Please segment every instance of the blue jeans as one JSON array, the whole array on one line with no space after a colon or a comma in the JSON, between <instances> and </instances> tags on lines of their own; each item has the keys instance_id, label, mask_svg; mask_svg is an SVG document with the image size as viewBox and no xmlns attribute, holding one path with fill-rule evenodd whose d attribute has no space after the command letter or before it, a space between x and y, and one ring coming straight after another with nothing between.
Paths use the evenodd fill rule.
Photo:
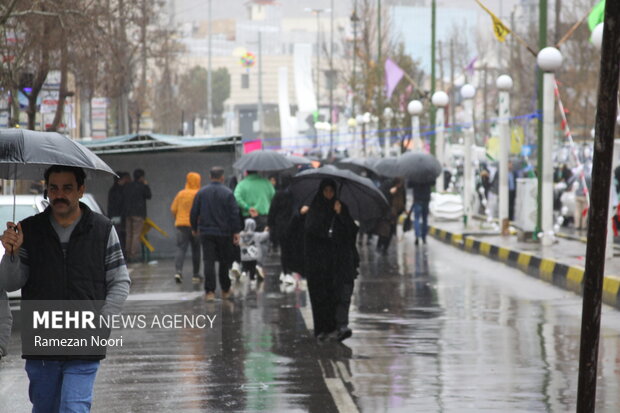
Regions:
<instances>
[{"instance_id":1,"label":"blue jeans","mask_svg":"<svg viewBox=\"0 0 620 413\"><path fill-rule=\"evenodd\" d=\"M428 203L414 203L413 207L414 215L414 225L416 238L420 238L425 241L428 230L428 219L429 207Z\"/></svg>"},{"instance_id":2,"label":"blue jeans","mask_svg":"<svg viewBox=\"0 0 620 413\"><path fill-rule=\"evenodd\" d=\"M96 361L77 360L65 361L39 360L26 360L25 369L29 378L29 397L33 406L32 413L81 412L90 412L92 402L94 382L100 362Z\"/></svg>"}]
</instances>

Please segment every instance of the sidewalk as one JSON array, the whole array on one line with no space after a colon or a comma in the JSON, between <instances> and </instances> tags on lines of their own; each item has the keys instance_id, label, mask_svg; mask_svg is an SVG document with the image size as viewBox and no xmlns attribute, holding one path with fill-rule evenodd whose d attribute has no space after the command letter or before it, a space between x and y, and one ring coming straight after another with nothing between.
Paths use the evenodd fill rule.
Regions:
<instances>
[{"instance_id":1,"label":"sidewalk","mask_svg":"<svg viewBox=\"0 0 620 413\"><path fill-rule=\"evenodd\" d=\"M548 247L544 247L538 243L530 242L520 242L515 235L503 237L497 233L478 229L478 222L473 223L472 228L465 231L460 221L441 221L433 220L429 225L429 234L440 240L469 252L483 255L489 258L519 269L530 275L565 289L581 294L583 289L586 244L578 238L559 237L556 243ZM603 302L620 309L620 259L618 254L612 259L607 261L603 289Z\"/></svg>"}]
</instances>

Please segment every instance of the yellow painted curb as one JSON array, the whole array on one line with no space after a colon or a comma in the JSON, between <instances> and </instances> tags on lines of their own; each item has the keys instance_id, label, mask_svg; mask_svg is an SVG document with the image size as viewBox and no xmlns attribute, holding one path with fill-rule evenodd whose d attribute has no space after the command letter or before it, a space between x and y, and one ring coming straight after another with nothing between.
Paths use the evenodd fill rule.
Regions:
<instances>
[{"instance_id":1,"label":"yellow painted curb","mask_svg":"<svg viewBox=\"0 0 620 413\"><path fill-rule=\"evenodd\" d=\"M605 276L604 279L603 285L603 289L606 293L610 294L615 297L617 295L620 288L620 277L614 276Z\"/></svg>"},{"instance_id":2,"label":"yellow painted curb","mask_svg":"<svg viewBox=\"0 0 620 413\"><path fill-rule=\"evenodd\" d=\"M453 234L452 237L452 244L458 246L460 246L462 243L463 239L463 235L461 234Z\"/></svg>"},{"instance_id":3,"label":"yellow painted curb","mask_svg":"<svg viewBox=\"0 0 620 413\"><path fill-rule=\"evenodd\" d=\"M490 254L491 244L485 242L481 242L480 245L480 253L488 257Z\"/></svg>"},{"instance_id":4,"label":"yellow painted curb","mask_svg":"<svg viewBox=\"0 0 620 413\"><path fill-rule=\"evenodd\" d=\"M553 271L556 264L555 261L554 261L547 259L542 259L541 262L539 269L541 278L549 282L552 282L553 278Z\"/></svg>"},{"instance_id":5,"label":"yellow painted curb","mask_svg":"<svg viewBox=\"0 0 620 413\"><path fill-rule=\"evenodd\" d=\"M499 247L499 249L498 256L501 261L507 261L509 256L510 250L506 248L502 247Z\"/></svg>"},{"instance_id":6,"label":"yellow painted curb","mask_svg":"<svg viewBox=\"0 0 620 413\"><path fill-rule=\"evenodd\" d=\"M531 258L530 254L523 253L519 253L517 263L519 267L526 271L528 270L529 264Z\"/></svg>"},{"instance_id":7,"label":"yellow painted curb","mask_svg":"<svg viewBox=\"0 0 620 413\"><path fill-rule=\"evenodd\" d=\"M572 283L573 283L577 285L581 285L584 275L584 269L570 266L567 275L567 279Z\"/></svg>"},{"instance_id":8,"label":"yellow painted curb","mask_svg":"<svg viewBox=\"0 0 620 413\"><path fill-rule=\"evenodd\" d=\"M465 249L469 251L471 251L473 248L474 243L474 239L470 237L467 237L465 240Z\"/></svg>"}]
</instances>

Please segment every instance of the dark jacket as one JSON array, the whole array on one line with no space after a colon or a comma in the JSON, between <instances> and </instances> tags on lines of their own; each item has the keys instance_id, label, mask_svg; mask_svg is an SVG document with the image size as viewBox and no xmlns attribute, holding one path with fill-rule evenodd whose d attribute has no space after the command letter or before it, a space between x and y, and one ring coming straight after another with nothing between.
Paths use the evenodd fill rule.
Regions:
<instances>
[{"instance_id":1,"label":"dark jacket","mask_svg":"<svg viewBox=\"0 0 620 413\"><path fill-rule=\"evenodd\" d=\"M431 184L413 184L413 193L414 203L426 203L430 202L431 198Z\"/></svg>"},{"instance_id":2,"label":"dark jacket","mask_svg":"<svg viewBox=\"0 0 620 413\"><path fill-rule=\"evenodd\" d=\"M119 217L123 216L124 212L124 186L115 183L109 190L108 195L108 201L107 216L111 218L114 217Z\"/></svg>"},{"instance_id":3,"label":"dark jacket","mask_svg":"<svg viewBox=\"0 0 620 413\"><path fill-rule=\"evenodd\" d=\"M355 243L358 228L349 213L347 206L343 202L341 213L337 215L333 208L335 198L330 201L323 198L321 188L315 197L305 218L304 229L304 275L309 278L314 277L329 277L333 280L334 286L340 283L352 283L357 275L357 268L359 264L359 257Z\"/></svg>"},{"instance_id":4,"label":"dark jacket","mask_svg":"<svg viewBox=\"0 0 620 413\"><path fill-rule=\"evenodd\" d=\"M24 263L29 266L29 275L26 283L21 289L22 300L76 300L92 302L93 310L99 310L106 298L106 282L105 259L108 240L112 226L111 221L102 215L93 212L85 205L81 203L82 217L72 232L65 257L57 234L50 221L51 207L42 212L21 222L24 235L24 248L29 253ZM24 356L24 358L47 359L71 359L76 357L64 356ZM104 359L104 355L79 356L80 359Z\"/></svg>"},{"instance_id":5,"label":"dark jacket","mask_svg":"<svg viewBox=\"0 0 620 413\"><path fill-rule=\"evenodd\" d=\"M232 191L224 185L218 182L212 182L204 187L196 194L190 214L190 222L193 230L198 230L201 235L207 235L226 236L238 233L242 230L239 209Z\"/></svg>"},{"instance_id":6,"label":"dark jacket","mask_svg":"<svg viewBox=\"0 0 620 413\"><path fill-rule=\"evenodd\" d=\"M294 214L295 202L292 192L288 189L278 190L272 199L268 215L268 225L270 230L270 234L273 240L274 239L283 241L287 237L289 227Z\"/></svg>"},{"instance_id":7,"label":"dark jacket","mask_svg":"<svg viewBox=\"0 0 620 413\"><path fill-rule=\"evenodd\" d=\"M151 191L149 186L139 181L134 181L124 185L123 189L124 201L124 216L135 216L145 218L147 214L146 200L151 199Z\"/></svg>"}]
</instances>

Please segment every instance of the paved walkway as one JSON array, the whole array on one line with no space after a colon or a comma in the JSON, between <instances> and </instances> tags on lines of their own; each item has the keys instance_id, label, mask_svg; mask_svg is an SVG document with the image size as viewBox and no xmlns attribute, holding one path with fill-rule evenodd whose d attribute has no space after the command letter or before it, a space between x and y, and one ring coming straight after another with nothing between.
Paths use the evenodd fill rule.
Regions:
<instances>
[{"instance_id":1,"label":"paved walkway","mask_svg":"<svg viewBox=\"0 0 620 413\"><path fill-rule=\"evenodd\" d=\"M583 236L560 236L553 245L546 247L536 242L529 242L519 241L516 235L502 236L496 231L481 230L477 222L466 230L460 221L440 221L436 220L431 222L430 234L443 241L473 253L477 253L518 268L527 273L558 286L578 293L582 292L584 274L586 247ZM613 258L607 261L604 282L603 301L607 304L620 308L620 259L617 251Z\"/></svg>"}]
</instances>

